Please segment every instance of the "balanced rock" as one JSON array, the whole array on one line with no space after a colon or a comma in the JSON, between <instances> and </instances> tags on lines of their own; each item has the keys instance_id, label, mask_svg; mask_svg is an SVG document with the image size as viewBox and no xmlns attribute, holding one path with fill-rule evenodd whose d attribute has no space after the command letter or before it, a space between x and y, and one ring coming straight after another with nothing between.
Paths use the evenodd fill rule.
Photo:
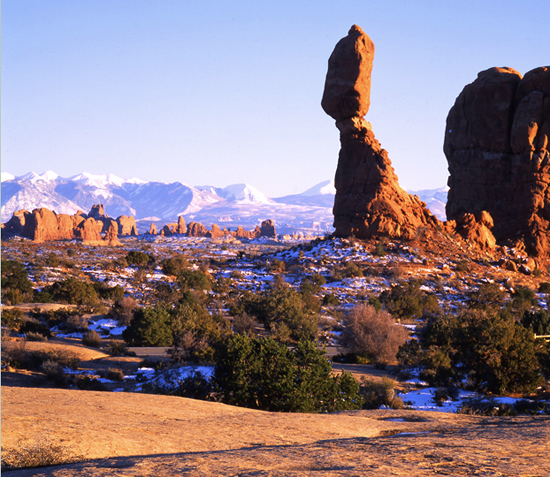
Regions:
<instances>
[{"instance_id":1,"label":"balanced rock","mask_svg":"<svg viewBox=\"0 0 550 477\"><path fill-rule=\"evenodd\" d=\"M363 117L369 109L372 64L374 55L374 44L359 26L353 25L346 37L338 42L329 60L322 105L326 113L333 117L340 132L341 147L335 179L336 196L333 208L335 235L342 237L354 235L360 239L378 235L400 238L413 239L419 227L439 223L418 197L410 195L400 187L387 153L376 139L370 125Z\"/></svg>"},{"instance_id":2,"label":"balanced rock","mask_svg":"<svg viewBox=\"0 0 550 477\"><path fill-rule=\"evenodd\" d=\"M477 215L486 210L495 221L492 231L497 243L515 246L534 256L550 256L550 173L549 147L550 129L550 67L540 67L525 74L523 78L520 73L510 68L493 68L480 72L476 80L464 88L448 114L445 136L444 151L448 162L450 175L448 183L450 189L446 209L448 219L457 220L466 213Z\"/></svg>"}]
</instances>

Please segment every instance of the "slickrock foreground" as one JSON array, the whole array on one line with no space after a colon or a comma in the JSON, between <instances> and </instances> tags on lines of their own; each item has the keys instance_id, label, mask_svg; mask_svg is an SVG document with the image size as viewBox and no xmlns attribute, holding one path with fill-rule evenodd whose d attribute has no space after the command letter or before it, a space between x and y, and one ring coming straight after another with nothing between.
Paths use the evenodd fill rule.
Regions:
<instances>
[{"instance_id":1,"label":"slickrock foreground","mask_svg":"<svg viewBox=\"0 0 550 477\"><path fill-rule=\"evenodd\" d=\"M498 243L515 246L534 256L545 257L550 256L550 167L549 150L550 128L550 67L540 67L526 73L524 77L513 68L493 68L480 72L476 80L463 89L449 113L446 126L444 150L448 162L450 175L448 183L450 187L446 209L448 219L459 220L466 213L478 216L486 210L494 222L492 233Z\"/></svg>"},{"instance_id":2,"label":"slickrock foreground","mask_svg":"<svg viewBox=\"0 0 550 477\"><path fill-rule=\"evenodd\" d=\"M410 195L400 187L387 153L376 139L370 124L363 119L370 106L371 73L374 54L374 44L358 25L353 25L346 37L339 41L329 59L324 92L321 104L326 113L333 117L340 132L341 147L335 179L336 194L334 206L334 224L336 236L345 237L353 235L359 238L366 238L379 235L394 238L413 239L419 226L436 225L438 221L418 197Z\"/></svg>"},{"instance_id":3,"label":"slickrock foreground","mask_svg":"<svg viewBox=\"0 0 550 477\"><path fill-rule=\"evenodd\" d=\"M504 418L471 416L443 413L404 411L362 411L321 414L270 413L171 396L50 389L2 387L2 448L6 449L31 436L44 432L56 443L61 443L84 457L85 462L47 468L2 472L8 476L110 476L235 475L280 476L321 475L325 477L358 475L365 476L481 475L544 476L549 474L550 429L548 416Z\"/></svg>"}]
</instances>

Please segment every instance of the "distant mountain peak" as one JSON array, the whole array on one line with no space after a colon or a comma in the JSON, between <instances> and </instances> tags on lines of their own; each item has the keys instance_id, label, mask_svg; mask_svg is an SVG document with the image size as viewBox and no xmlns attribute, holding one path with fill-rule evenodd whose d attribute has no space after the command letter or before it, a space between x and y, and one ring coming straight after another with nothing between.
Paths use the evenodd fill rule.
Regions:
<instances>
[{"instance_id":1,"label":"distant mountain peak","mask_svg":"<svg viewBox=\"0 0 550 477\"><path fill-rule=\"evenodd\" d=\"M335 195L336 191L333 180L328 180L322 182L307 190L300 195L304 196L327 195Z\"/></svg>"}]
</instances>

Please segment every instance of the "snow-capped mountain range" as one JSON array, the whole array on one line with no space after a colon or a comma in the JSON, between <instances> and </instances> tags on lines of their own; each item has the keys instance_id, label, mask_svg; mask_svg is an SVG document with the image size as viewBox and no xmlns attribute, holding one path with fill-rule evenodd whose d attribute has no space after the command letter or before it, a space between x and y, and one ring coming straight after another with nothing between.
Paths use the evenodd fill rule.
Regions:
<instances>
[{"instance_id":1,"label":"snow-capped mountain range","mask_svg":"<svg viewBox=\"0 0 550 477\"><path fill-rule=\"evenodd\" d=\"M15 211L22 209L31 210L44 206L59 213L73 214L80 210L88 212L94 204L104 203L106 212L113 217L124 215L135 217L141 232L147 230L151 221L157 224L175 221L180 214L188 221L199 221L208 227L215 223L221 226L234 227L238 225L251 229L265 219L273 219L281 232L304 231L331 232L333 219L332 210L335 192L333 181L325 181L301 193L277 198L269 198L259 190L247 184L235 184L220 188L206 185L194 187L178 182L169 183L149 182L135 178L123 179L112 174L94 175L85 172L65 179L52 171L47 171L42 174L30 173L18 177L2 171L1 218L3 223L8 221ZM431 211L441 219L445 219L446 188L421 191L412 191L428 204Z\"/></svg>"}]
</instances>

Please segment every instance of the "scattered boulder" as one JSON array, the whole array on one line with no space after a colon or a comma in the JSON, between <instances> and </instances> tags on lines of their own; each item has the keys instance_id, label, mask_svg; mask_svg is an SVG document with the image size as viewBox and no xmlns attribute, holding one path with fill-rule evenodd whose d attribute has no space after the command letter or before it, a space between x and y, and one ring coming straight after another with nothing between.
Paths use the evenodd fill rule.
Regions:
<instances>
[{"instance_id":1,"label":"scattered boulder","mask_svg":"<svg viewBox=\"0 0 550 477\"><path fill-rule=\"evenodd\" d=\"M549 154L550 122L550 67L540 67L529 72L522 78L521 74L511 68L493 68L480 72L476 80L465 87L456 100L448 115L445 135L444 150L448 162L450 175L448 183L450 187L446 209L448 219L456 220L465 213L478 214L485 209L494 220L493 233L497 243L512 246L533 256L550 257L550 163Z\"/></svg>"},{"instance_id":2,"label":"scattered boulder","mask_svg":"<svg viewBox=\"0 0 550 477\"><path fill-rule=\"evenodd\" d=\"M329 60L324 92L321 104L326 113L333 117L340 132L341 146L335 180L334 224L336 236L366 238L374 236L386 236L393 238L413 239L419 227L430 225L436 226L439 222L418 197L409 194L401 188L387 153L376 139L370 125L363 117L370 107L370 78L374 53L374 44L359 26L353 25L346 37L338 42Z\"/></svg>"},{"instance_id":3,"label":"scattered boulder","mask_svg":"<svg viewBox=\"0 0 550 477\"><path fill-rule=\"evenodd\" d=\"M454 230L465 239L478 245L481 249L488 250L494 250L496 243L496 241L491 231L493 224L492 218L488 212L482 211L477 217L470 213L464 213L455 221L449 221L450 225L454 225Z\"/></svg>"}]
</instances>

